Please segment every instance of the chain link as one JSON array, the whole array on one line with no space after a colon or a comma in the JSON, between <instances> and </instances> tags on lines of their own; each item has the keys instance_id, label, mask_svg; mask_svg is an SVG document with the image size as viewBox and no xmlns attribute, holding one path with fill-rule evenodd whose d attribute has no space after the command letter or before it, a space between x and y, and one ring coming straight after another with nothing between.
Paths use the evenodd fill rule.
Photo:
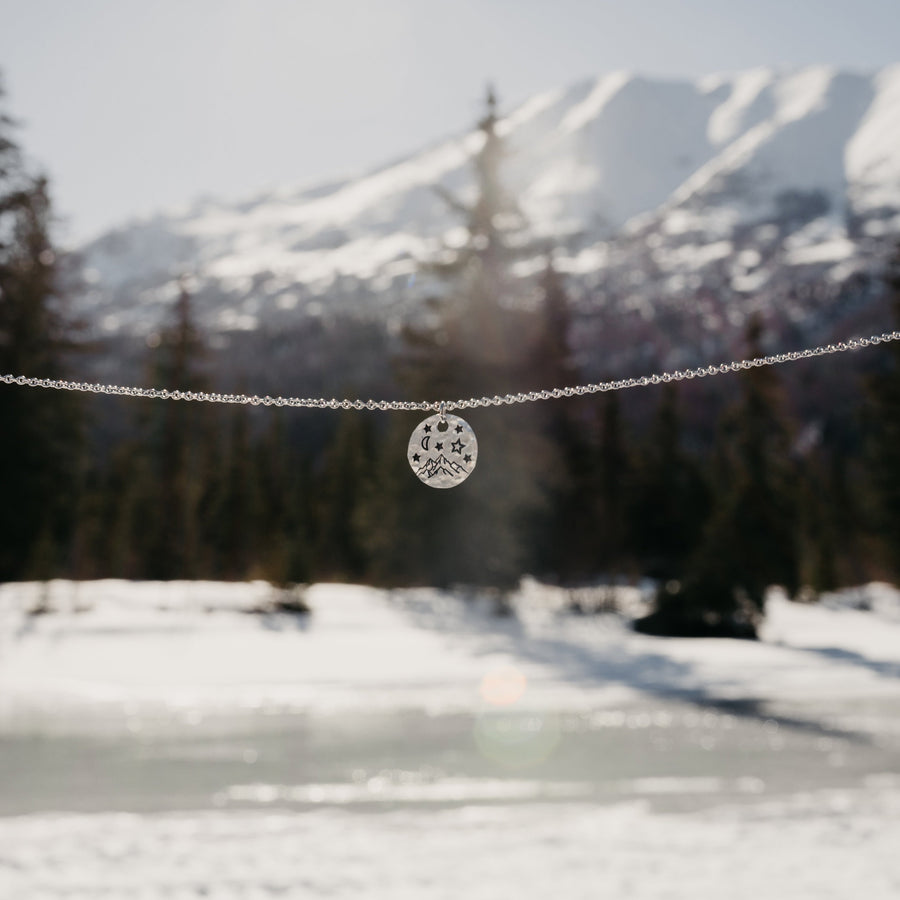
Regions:
<instances>
[{"instance_id":1,"label":"chain link","mask_svg":"<svg viewBox=\"0 0 900 900\"><path fill-rule=\"evenodd\" d=\"M297 408L396 411L449 411L571 397L699 378L859 349L900 340L900 330L868 337L854 338L828 345L756 358L619 380L497 396L445 401L401 401L279 397L161 389L39 378L8 374L0 375L0 381L6 384L118 396L216 403Z\"/></svg>"}]
</instances>

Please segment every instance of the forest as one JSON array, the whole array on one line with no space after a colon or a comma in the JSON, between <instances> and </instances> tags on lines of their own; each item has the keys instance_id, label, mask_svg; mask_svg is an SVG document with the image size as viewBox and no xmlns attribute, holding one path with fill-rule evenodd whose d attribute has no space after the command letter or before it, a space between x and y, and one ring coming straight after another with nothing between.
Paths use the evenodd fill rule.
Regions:
<instances>
[{"instance_id":1,"label":"forest","mask_svg":"<svg viewBox=\"0 0 900 900\"><path fill-rule=\"evenodd\" d=\"M900 352L895 344L873 350L865 374L848 367L854 402L836 404L825 420L807 421L802 414L803 372L814 366L844 364L812 360L721 376L728 384L714 394L688 382L650 386L639 404L631 391L496 407L464 413L478 437L479 460L471 479L450 491L430 490L415 478L406 462L406 445L422 413L270 409L126 398L100 398L0 384L2 503L0 507L0 579L266 579L278 584L330 581L399 585L512 587L526 574L564 586L652 579L658 584L657 609L637 626L654 633L755 635L769 585L778 584L796 599L814 599L819 592L867 580L900 578ZM398 400L479 397L581 384L569 342L572 314L565 278L555 267L552 247L535 248L503 176L504 154L492 96L480 122L484 143L473 160L477 199L458 208L468 241L426 264L447 287L420 320L406 325L391 367ZM78 288L77 260L55 249L48 182L32 173L6 119L0 130L0 372L47 378L76 378L84 359L98 351L71 310ZM166 326L140 363L146 385L181 390L217 390L209 368L210 343L192 312L190 287L184 284ZM900 259L897 254L885 273L884 296L900 323ZM761 357L766 322L755 317L744 333L745 358ZM543 274L529 282L513 272L516 260L538 251L544 256ZM315 439L303 438L305 421L320 416ZM109 421L117 422L116 441L108 440Z\"/></svg>"}]
</instances>

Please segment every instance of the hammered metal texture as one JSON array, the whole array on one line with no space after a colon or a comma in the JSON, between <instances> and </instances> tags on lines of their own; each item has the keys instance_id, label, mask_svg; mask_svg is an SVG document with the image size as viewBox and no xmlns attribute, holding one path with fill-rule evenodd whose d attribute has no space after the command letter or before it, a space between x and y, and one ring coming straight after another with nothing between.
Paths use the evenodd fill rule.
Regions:
<instances>
[{"instance_id":1,"label":"hammered metal texture","mask_svg":"<svg viewBox=\"0 0 900 900\"><path fill-rule=\"evenodd\" d=\"M439 414L427 418L419 424L413 432L408 445L408 461L413 471L422 482L434 488L451 488L465 480L474 469L477 461L478 447L474 432L467 422L458 416L447 414L442 418Z\"/></svg>"}]
</instances>

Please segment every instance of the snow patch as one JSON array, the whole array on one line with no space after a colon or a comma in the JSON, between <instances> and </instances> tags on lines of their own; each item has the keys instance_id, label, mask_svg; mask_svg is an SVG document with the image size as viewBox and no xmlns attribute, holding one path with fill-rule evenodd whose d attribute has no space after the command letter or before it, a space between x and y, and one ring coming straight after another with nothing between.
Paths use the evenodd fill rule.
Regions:
<instances>
[{"instance_id":1,"label":"snow patch","mask_svg":"<svg viewBox=\"0 0 900 900\"><path fill-rule=\"evenodd\" d=\"M895 900L899 881L896 849L900 833L900 791L868 789L858 793L828 791L760 804L750 810L734 805L694 813L662 814L638 800L611 806L566 802L469 805L451 809L393 809L372 816L325 808L297 814L280 809L164 814L35 815L0 820L0 843L9 864L0 871L0 887L8 897L140 897L149 900L178 897L304 898L321 896L381 900L537 898L558 897L585 900L601 897L709 900L756 900L761 896L807 900L860 897L870 900Z\"/></svg>"},{"instance_id":2,"label":"snow patch","mask_svg":"<svg viewBox=\"0 0 900 900\"><path fill-rule=\"evenodd\" d=\"M562 132L571 132L579 130L596 117L616 94L634 77L628 71L617 71L609 74L598 79L589 95L583 100L569 110L563 119L560 127Z\"/></svg>"},{"instance_id":3,"label":"snow patch","mask_svg":"<svg viewBox=\"0 0 900 900\"><path fill-rule=\"evenodd\" d=\"M528 685L522 701L527 707L581 709L604 705L642 691L706 694L726 698L749 696L778 699L813 696L899 695L900 620L842 607L834 598L821 605L797 604L772 594L762 642L659 640L632 632L623 618L615 616L574 617L565 613L566 594L528 582L512 599L518 620L493 619L487 606L434 590L383 591L364 587L317 585L305 592L314 614L298 628L288 616L249 614L244 610L264 609L274 590L265 584L100 582L0 585L0 713L56 704L139 703L205 707L279 705L289 709L372 708L478 709L484 703L479 686L487 671L513 663ZM897 604L886 587L863 589L881 605ZM617 589L620 603L640 602L641 589ZM27 615L41 601L57 612L42 616ZM668 660L664 667L646 665L650 658ZM867 661L867 665L847 665L850 658ZM858 590L847 603L858 605Z\"/></svg>"},{"instance_id":4,"label":"snow patch","mask_svg":"<svg viewBox=\"0 0 900 900\"><path fill-rule=\"evenodd\" d=\"M767 68L760 68L741 73L733 78L729 98L714 110L709 120L708 133L710 140L717 145L724 145L754 126L771 114L771 99L764 92L771 87L775 79L773 71Z\"/></svg>"},{"instance_id":5,"label":"snow patch","mask_svg":"<svg viewBox=\"0 0 900 900\"><path fill-rule=\"evenodd\" d=\"M847 238L839 238L830 241L790 250L784 256L785 263L789 265L807 265L821 263L838 262L851 258L855 253L855 244Z\"/></svg>"},{"instance_id":6,"label":"snow patch","mask_svg":"<svg viewBox=\"0 0 900 900\"><path fill-rule=\"evenodd\" d=\"M900 64L885 68L874 79L875 97L855 133L847 143L846 152L847 175L852 185L852 199L854 208L858 211L900 206L900 156L897 151L900 141Z\"/></svg>"}]
</instances>

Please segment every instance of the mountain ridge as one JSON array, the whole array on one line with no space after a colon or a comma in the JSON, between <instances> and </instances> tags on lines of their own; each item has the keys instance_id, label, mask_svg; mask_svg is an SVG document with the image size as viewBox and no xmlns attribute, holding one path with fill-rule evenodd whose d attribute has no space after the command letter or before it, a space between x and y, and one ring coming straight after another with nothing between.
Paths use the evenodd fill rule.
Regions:
<instances>
[{"instance_id":1,"label":"mountain ridge","mask_svg":"<svg viewBox=\"0 0 900 900\"><path fill-rule=\"evenodd\" d=\"M727 345L750 313L763 312L780 328L812 335L839 332L866 306L876 322L874 279L900 232L900 162L893 148L900 145L900 64L866 75L818 65L796 70L757 69L690 79L664 79L618 71L534 95L503 118L497 127L508 145L507 176L536 238L556 247L556 265L568 276L576 315L575 352L588 357L613 334L628 332L638 351L620 359L622 366L641 358L674 361L662 351L679 333L692 335L708 352ZM139 338L159 328L179 291L179 279L188 274L200 323L227 344L243 332L282 331L342 317L378 323L391 332L442 287L422 270L422 262L464 239L462 225L435 188L470 201L473 189L470 161L482 137L471 129L355 177L332 179L318 186L276 188L239 204L205 200L181 212L164 213L114 229L83 248L88 285L80 306L99 336ZM518 264L523 283L544 264L541 255ZM659 319L679 316L679 327L660 330Z\"/></svg>"}]
</instances>

